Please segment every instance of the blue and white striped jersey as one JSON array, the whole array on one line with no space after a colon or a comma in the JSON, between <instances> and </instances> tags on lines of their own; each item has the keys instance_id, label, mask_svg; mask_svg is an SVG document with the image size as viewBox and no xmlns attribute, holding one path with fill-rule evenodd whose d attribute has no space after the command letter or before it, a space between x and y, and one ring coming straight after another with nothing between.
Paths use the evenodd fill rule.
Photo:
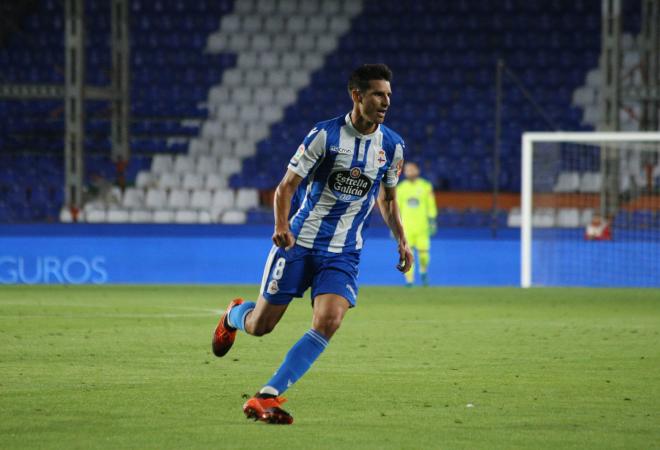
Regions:
<instances>
[{"instance_id":1,"label":"blue and white striped jersey","mask_svg":"<svg viewBox=\"0 0 660 450\"><path fill-rule=\"evenodd\" d=\"M381 181L388 187L396 187L403 162L404 142L398 134L381 124L374 133L362 135L352 125L349 114L316 124L306 137L287 167L304 179L298 193L302 198L298 206L294 200L293 207L297 209L290 219L290 228L299 246L336 253L359 251L363 245L363 233L368 226L369 217L377 198Z\"/></svg>"}]
</instances>

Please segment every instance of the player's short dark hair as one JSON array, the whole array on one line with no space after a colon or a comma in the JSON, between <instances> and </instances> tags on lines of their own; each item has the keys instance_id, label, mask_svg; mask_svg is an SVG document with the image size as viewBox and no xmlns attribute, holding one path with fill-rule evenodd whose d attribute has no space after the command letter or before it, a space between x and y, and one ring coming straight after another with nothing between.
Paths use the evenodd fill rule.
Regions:
<instances>
[{"instance_id":1,"label":"player's short dark hair","mask_svg":"<svg viewBox=\"0 0 660 450\"><path fill-rule=\"evenodd\" d=\"M356 89L362 92L368 90L370 80L380 80L391 81L392 77L392 72L387 65L380 63L376 64L364 64L356 69L352 72L348 82L348 89L349 93Z\"/></svg>"}]
</instances>

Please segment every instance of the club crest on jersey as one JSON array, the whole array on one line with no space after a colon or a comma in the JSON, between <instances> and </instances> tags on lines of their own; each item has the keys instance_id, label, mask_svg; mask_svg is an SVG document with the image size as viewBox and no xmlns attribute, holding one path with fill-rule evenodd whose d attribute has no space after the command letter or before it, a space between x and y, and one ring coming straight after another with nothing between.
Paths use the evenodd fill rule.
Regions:
<instances>
[{"instance_id":1,"label":"club crest on jersey","mask_svg":"<svg viewBox=\"0 0 660 450\"><path fill-rule=\"evenodd\" d=\"M385 151L383 149L379 149L376 153L376 164L378 168L382 167L387 163L387 159Z\"/></svg>"},{"instance_id":2,"label":"club crest on jersey","mask_svg":"<svg viewBox=\"0 0 660 450\"><path fill-rule=\"evenodd\" d=\"M301 144L298 148L296 152L293 157L292 156L291 162L295 164L298 163L303 154L305 150L305 148L304 144Z\"/></svg>"},{"instance_id":3,"label":"club crest on jersey","mask_svg":"<svg viewBox=\"0 0 660 450\"><path fill-rule=\"evenodd\" d=\"M329 186L334 195L340 200L345 201L354 201L366 196L373 185L373 181L363 174L359 167L355 167L348 170L339 170L332 173L329 178Z\"/></svg>"},{"instance_id":4,"label":"club crest on jersey","mask_svg":"<svg viewBox=\"0 0 660 450\"><path fill-rule=\"evenodd\" d=\"M279 292L279 288L277 280L272 280L269 284L268 286L267 293L273 295Z\"/></svg>"}]
</instances>

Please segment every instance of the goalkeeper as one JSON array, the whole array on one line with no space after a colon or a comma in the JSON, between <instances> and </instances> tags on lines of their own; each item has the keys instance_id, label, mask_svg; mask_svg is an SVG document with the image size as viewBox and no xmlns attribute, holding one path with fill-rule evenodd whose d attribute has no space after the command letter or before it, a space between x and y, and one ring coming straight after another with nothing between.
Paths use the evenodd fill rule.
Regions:
<instances>
[{"instance_id":1,"label":"goalkeeper","mask_svg":"<svg viewBox=\"0 0 660 450\"><path fill-rule=\"evenodd\" d=\"M419 271L423 286L428 286L428 267L430 259L430 237L436 233L436 221L437 211L433 188L430 182L420 177L420 169L416 163L409 162L404 165L405 180L397 185L397 199L403 226L410 248L417 251L417 261L419 261ZM404 274L407 286L413 286L415 272L413 268Z\"/></svg>"}]
</instances>

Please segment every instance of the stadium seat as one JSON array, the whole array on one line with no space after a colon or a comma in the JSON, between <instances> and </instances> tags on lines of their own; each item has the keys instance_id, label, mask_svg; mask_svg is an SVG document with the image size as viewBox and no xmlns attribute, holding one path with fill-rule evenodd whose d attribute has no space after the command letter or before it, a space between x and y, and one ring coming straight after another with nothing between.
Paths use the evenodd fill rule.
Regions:
<instances>
[{"instance_id":1,"label":"stadium seat","mask_svg":"<svg viewBox=\"0 0 660 450\"><path fill-rule=\"evenodd\" d=\"M220 219L220 223L227 224L242 224L246 223L247 217L245 211L233 210L223 212Z\"/></svg>"},{"instance_id":2,"label":"stadium seat","mask_svg":"<svg viewBox=\"0 0 660 450\"><path fill-rule=\"evenodd\" d=\"M507 219L507 226L510 227L520 227L521 225L521 212L520 208L512 208L509 212Z\"/></svg>"},{"instance_id":3,"label":"stadium seat","mask_svg":"<svg viewBox=\"0 0 660 450\"><path fill-rule=\"evenodd\" d=\"M198 212L191 210L180 210L175 212L174 222L183 224L188 223L198 223Z\"/></svg>"},{"instance_id":4,"label":"stadium seat","mask_svg":"<svg viewBox=\"0 0 660 450\"><path fill-rule=\"evenodd\" d=\"M205 155L198 157L196 165L195 172L199 174L209 174L217 172L217 160L215 156Z\"/></svg>"},{"instance_id":5,"label":"stadium seat","mask_svg":"<svg viewBox=\"0 0 660 450\"><path fill-rule=\"evenodd\" d=\"M210 173L206 176L205 185L206 190L221 190L227 188L228 184L227 177L221 175L217 173Z\"/></svg>"},{"instance_id":6,"label":"stadium seat","mask_svg":"<svg viewBox=\"0 0 660 450\"><path fill-rule=\"evenodd\" d=\"M101 209L91 209L93 210L86 211L85 214L86 221L90 223L102 223L107 221L106 211Z\"/></svg>"},{"instance_id":7,"label":"stadium seat","mask_svg":"<svg viewBox=\"0 0 660 450\"><path fill-rule=\"evenodd\" d=\"M164 209L158 209L153 212L152 221L154 223L168 223L173 222L174 218L174 212L170 210Z\"/></svg>"},{"instance_id":8,"label":"stadium seat","mask_svg":"<svg viewBox=\"0 0 660 450\"><path fill-rule=\"evenodd\" d=\"M194 171L194 164L195 162L193 158L186 155L177 155L175 159L174 166L174 172L179 173L183 173L190 172Z\"/></svg>"},{"instance_id":9,"label":"stadium seat","mask_svg":"<svg viewBox=\"0 0 660 450\"><path fill-rule=\"evenodd\" d=\"M565 228L572 228L580 226L580 211L576 208L560 208L557 212L556 222L557 226Z\"/></svg>"},{"instance_id":10,"label":"stadium seat","mask_svg":"<svg viewBox=\"0 0 660 450\"><path fill-rule=\"evenodd\" d=\"M190 208L197 210L208 210L211 208L213 197L212 191L206 190L197 190L192 193L190 204Z\"/></svg>"},{"instance_id":11,"label":"stadium seat","mask_svg":"<svg viewBox=\"0 0 660 450\"><path fill-rule=\"evenodd\" d=\"M141 208L144 204L145 199L144 196L144 192L142 189L134 188L127 188L124 193L121 203L123 207L128 209Z\"/></svg>"},{"instance_id":12,"label":"stadium seat","mask_svg":"<svg viewBox=\"0 0 660 450\"><path fill-rule=\"evenodd\" d=\"M148 189L145 201L145 205L146 207L154 210L158 209L162 209L167 203L167 192L163 189Z\"/></svg>"},{"instance_id":13,"label":"stadium seat","mask_svg":"<svg viewBox=\"0 0 660 450\"><path fill-rule=\"evenodd\" d=\"M533 211L532 218L532 226L540 228L548 228L556 226L556 212L554 208L537 208Z\"/></svg>"},{"instance_id":14,"label":"stadium seat","mask_svg":"<svg viewBox=\"0 0 660 450\"><path fill-rule=\"evenodd\" d=\"M201 189L204 187L204 183L205 181L203 173L196 173L191 172L183 174L182 188L190 190Z\"/></svg>"},{"instance_id":15,"label":"stadium seat","mask_svg":"<svg viewBox=\"0 0 660 450\"><path fill-rule=\"evenodd\" d=\"M146 171L140 171L137 175L135 182L135 186L142 189L146 188L153 187L157 184L157 180L153 176L152 172Z\"/></svg>"},{"instance_id":16,"label":"stadium seat","mask_svg":"<svg viewBox=\"0 0 660 450\"><path fill-rule=\"evenodd\" d=\"M580 187L580 176L578 172L561 172L559 176L554 188L554 192L577 192Z\"/></svg>"},{"instance_id":17,"label":"stadium seat","mask_svg":"<svg viewBox=\"0 0 660 450\"><path fill-rule=\"evenodd\" d=\"M217 220L221 212L234 208L235 202L234 191L226 189L228 190L218 190L214 193L211 205L211 214L213 218Z\"/></svg>"},{"instance_id":18,"label":"stadium seat","mask_svg":"<svg viewBox=\"0 0 660 450\"><path fill-rule=\"evenodd\" d=\"M247 211L249 209L255 208L259 206L259 195L256 189L245 188L243 189L238 189L236 193L236 197L235 204L237 208L243 211Z\"/></svg>"},{"instance_id":19,"label":"stadium seat","mask_svg":"<svg viewBox=\"0 0 660 450\"><path fill-rule=\"evenodd\" d=\"M159 154L155 155L152 161L151 172L158 174L169 172L172 170L173 163L171 155Z\"/></svg>"},{"instance_id":20,"label":"stadium seat","mask_svg":"<svg viewBox=\"0 0 660 450\"><path fill-rule=\"evenodd\" d=\"M601 188L601 172L586 172L581 175L580 180L580 184L579 188L580 192L589 193L595 193L600 192Z\"/></svg>"},{"instance_id":21,"label":"stadium seat","mask_svg":"<svg viewBox=\"0 0 660 450\"><path fill-rule=\"evenodd\" d=\"M174 189L178 188L181 184L181 175L177 173L170 172L166 172L160 174L158 182L158 187L162 189Z\"/></svg>"},{"instance_id":22,"label":"stadium seat","mask_svg":"<svg viewBox=\"0 0 660 450\"><path fill-rule=\"evenodd\" d=\"M106 221L110 223L125 223L129 222L129 211L121 209L112 209L112 208L107 211Z\"/></svg>"},{"instance_id":23,"label":"stadium seat","mask_svg":"<svg viewBox=\"0 0 660 450\"><path fill-rule=\"evenodd\" d=\"M153 214L151 211L145 210L132 210L129 214L129 223L148 223L152 222Z\"/></svg>"},{"instance_id":24,"label":"stadium seat","mask_svg":"<svg viewBox=\"0 0 660 450\"><path fill-rule=\"evenodd\" d=\"M171 191L168 197L167 202L167 207L174 210L183 210L189 208L190 202L190 193L186 190L180 189L176 189Z\"/></svg>"}]
</instances>

